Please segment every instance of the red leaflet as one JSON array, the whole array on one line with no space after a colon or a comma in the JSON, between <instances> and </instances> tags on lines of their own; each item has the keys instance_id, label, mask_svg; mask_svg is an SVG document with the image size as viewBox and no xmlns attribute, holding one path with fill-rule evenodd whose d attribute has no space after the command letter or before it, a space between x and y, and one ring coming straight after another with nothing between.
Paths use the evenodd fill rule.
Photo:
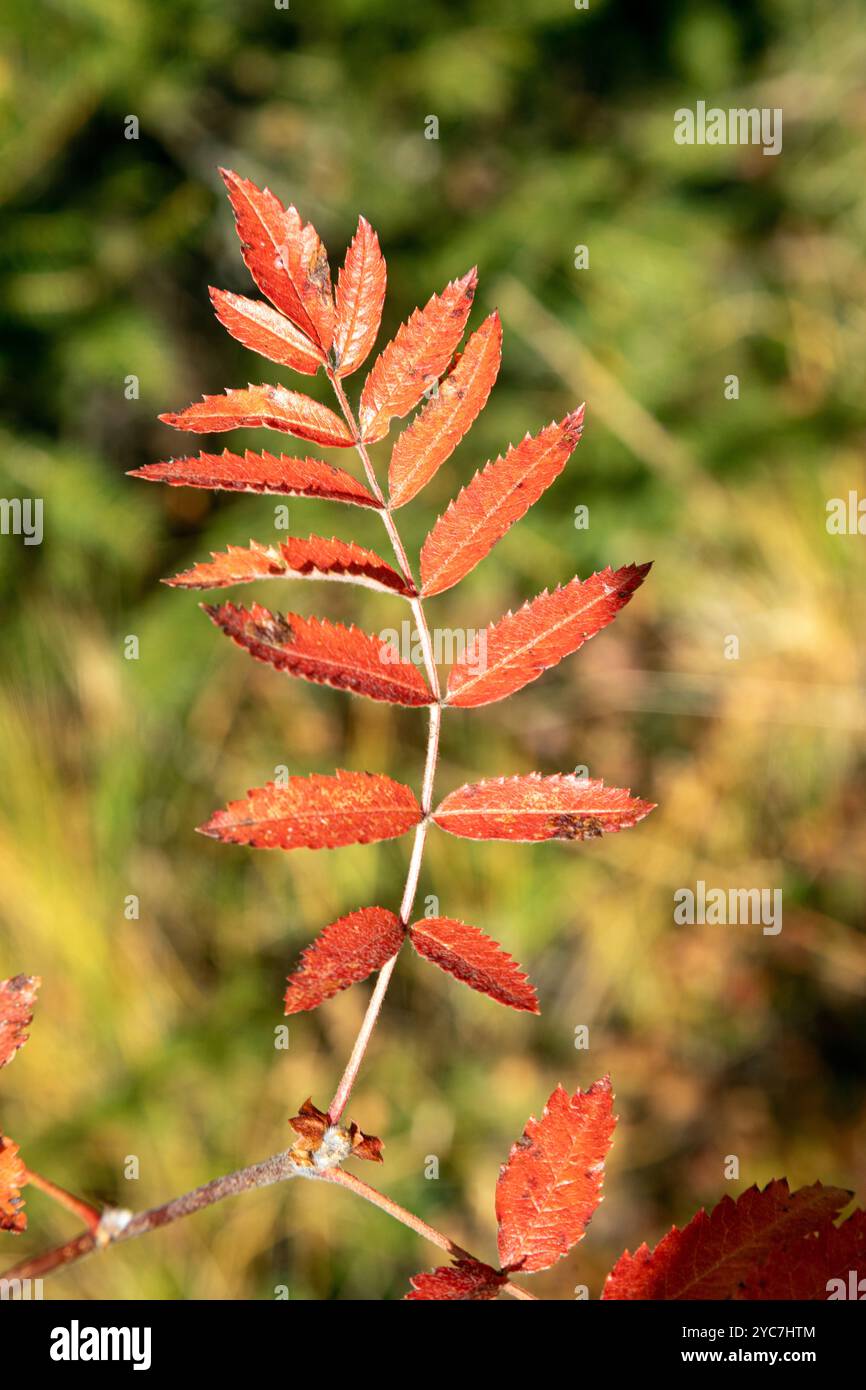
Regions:
<instances>
[{"instance_id":1,"label":"red leaflet","mask_svg":"<svg viewBox=\"0 0 866 1390\"><path fill-rule=\"evenodd\" d=\"M275 195L228 170L221 171L234 212L244 260L255 282L272 303L326 352L331 347L334 313L327 254L312 224L304 224L293 205L286 209Z\"/></svg>"},{"instance_id":2,"label":"red leaflet","mask_svg":"<svg viewBox=\"0 0 866 1390\"><path fill-rule=\"evenodd\" d=\"M228 603L220 606L203 605L205 612L232 640L255 658L289 674L382 701L412 706L432 704L432 695L421 672L413 664L400 662L386 642L357 628L290 613L282 617L255 603L248 609Z\"/></svg>"},{"instance_id":3,"label":"red leaflet","mask_svg":"<svg viewBox=\"0 0 866 1390\"><path fill-rule=\"evenodd\" d=\"M0 981L0 1067L7 1065L12 1059L17 1051L29 1039L26 1031L32 1020L37 992L41 984L41 978L22 975Z\"/></svg>"},{"instance_id":4,"label":"red leaflet","mask_svg":"<svg viewBox=\"0 0 866 1390\"><path fill-rule=\"evenodd\" d=\"M297 969L289 978L285 1001L285 1014L291 1014L316 1008L322 1002L380 969L400 948L404 939L404 931L401 921L394 913L379 907L368 907L349 914L328 925L316 940L304 951Z\"/></svg>"},{"instance_id":5,"label":"red leaflet","mask_svg":"<svg viewBox=\"0 0 866 1390\"><path fill-rule=\"evenodd\" d=\"M232 336L246 347L270 360L306 374L314 375L325 360L325 354L287 318L265 303L210 287L209 292L218 319Z\"/></svg>"},{"instance_id":6,"label":"red leaflet","mask_svg":"<svg viewBox=\"0 0 866 1390\"><path fill-rule=\"evenodd\" d=\"M28 1182L28 1173L19 1155L18 1146L0 1133L0 1229L18 1234L26 1230L27 1221L21 1189Z\"/></svg>"},{"instance_id":7,"label":"red leaflet","mask_svg":"<svg viewBox=\"0 0 866 1390\"><path fill-rule=\"evenodd\" d=\"M246 451L242 457L225 449L221 454L200 453L198 457L188 457L146 465L140 469L130 471L130 475L152 482L164 482L170 485L280 495L317 497L381 509L381 504L360 481L347 472L322 460L309 457L301 459L283 455Z\"/></svg>"},{"instance_id":8,"label":"red leaflet","mask_svg":"<svg viewBox=\"0 0 866 1390\"><path fill-rule=\"evenodd\" d=\"M439 917L417 921L409 930L410 941L420 954L474 989L510 1007L536 1014L540 1012L535 989L510 955L478 928L449 918Z\"/></svg>"},{"instance_id":9,"label":"red leaflet","mask_svg":"<svg viewBox=\"0 0 866 1390\"><path fill-rule=\"evenodd\" d=\"M439 1267L432 1271L411 1276L412 1293L405 1295L405 1300L494 1300L508 1277L481 1262L468 1258L456 1261L453 1265Z\"/></svg>"},{"instance_id":10,"label":"red leaflet","mask_svg":"<svg viewBox=\"0 0 866 1390\"><path fill-rule=\"evenodd\" d=\"M477 271L473 269L458 281L451 282L440 295L433 295L423 310L417 308L376 360L362 390L359 415L362 437L368 443L383 438L393 416L403 417L415 405L446 369L462 336L471 306L477 281Z\"/></svg>"},{"instance_id":11,"label":"red leaflet","mask_svg":"<svg viewBox=\"0 0 866 1390\"><path fill-rule=\"evenodd\" d=\"M580 437L584 413L582 407L557 424L553 423L534 437L527 435L521 443L480 470L439 518L424 543L421 552L422 593L429 595L440 593L455 585L471 571L515 522L523 516L561 472Z\"/></svg>"},{"instance_id":12,"label":"red leaflet","mask_svg":"<svg viewBox=\"0 0 866 1390\"><path fill-rule=\"evenodd\" d=\"M398 508L410 500L424 487L453 452L485 405L498 373L501 359L502 329L498 314L494 312L470 338L457 364L440 385L438 391L396 441L389 466L389 486L392 507Z\"/></svg>"},{"instance_id":13,"label":"red leaflet","mask_svg":"<svg viewBox=\"0 0 866 1390\"><path fill-rule=\"evenodd\" d=\"M448 795L433 813L435 823L453 835L474 839L500 839L535 842L553 839L582 840L629 828L654 809L654 805L632 797L628 790L605 786L602 780L578 778L571 774L547 776L533 774L495 779L465 785Z\"/></svg>"},{"instance_id":14,"label":"red leaflet","mask_svg":"<svg viewBox=\"0 0 866 1390\"><path fill-rule=\"evenodd\" d=\"M793 1239L774 1249L773 1256L746 1278L740 1291L732 1296L748 1300L862 1300L866 1287L864 1268L866 1264L866 1212L858 1209L838 1227L828 1223L816 1233Z\"/></svg>"},{"instance_id":15,"label":"red leaflet","mask_svg":"<svg viewBox=\"0 0 866 1390\"><path fill-rule=\"evenodd\" d=\"M333 776L317 775L290 777L285 785L270 784L247 792L247 796L214 813L199 829L202 834L226 842L270 849L331 848L352 844L364 844L400 836L422 820L422 812L411 789L384 775L340 770Z\"/></svg>"},{"instance_id":16,"label":"red leaflet","mask_svg":"<svg viewBox=\"0 0 866 1390\"><path fill-rule=\"evenodd\" d=\"M310 578L355 583L383 592L411 595L416 591L405 579L373 552L351 542L311 536L306 539L291 537L272 545L264 545L251 540L249 547L228 546L226 553L212 553L212 561L200 563L164 583L174 587L209 589L268 578Z\"/></svg>"},{"instance_id":17,"label":"red leaflet","mask_svg":"<svg viewBox=\"0 0 866 1390\"><path fill-rule=\"evenodd\" d=\"M548 1268L582 1238L590 1218L601 1200L604 1160L610 1146L615 1125L609 1076L602 1078L585 1092L577 1091L571 1098L561 1085L551 1094L540 1121L532 1117L501 1169L496 1190L496 1212L499 1225L498 1246L503 1268L532 1272Z\"/></svg>"},{"instance_id":18,"label":"red leaflet","mask_svg":"<svg viewBox=\"0 0 866 1390\"><path fill-rule=\"evenodd\" d=\"M345 378L361 366L371 350L379 330L386 287L386 267L377 236L366 219L360 216L357 231L347 252L345 262L339 274L336 292L336 320L333 347L338 376Z\"/></svg>"},{"instance_id":19,"label":"red leaflet","mask_svg":"<svg viewBox=\"0 0 866 1390\"><path fill-rule=\"evenodd\" d=\"M464 654L449 673L446 702L459 707L478 707L507 697L541 675L610 623L643 581L651 565L627 566L615 572L608 568L582 582L577 578L552 593L546 592L486 629L485 645L478 644ZM479 659L483 652L483 666Z\"/></svg>"},{"instance_id":20,"label":"red leaflet","mask_svg":"<svg viewBox=\"0 0 866 1390\"><path fill-rule=\"evenodd\" d=\"M652 1252L644 1243L633 1255L626 1251L608 1275L602 1297L609 1300L701 1300L752 1297L744 1292L746 1281L790 1239L808 1236L830 1223L849 1202L851 1193L816 1183L791 1193L786 1180L775 1180L761 1191L754 1185L735 1200L725 1196L709 1215L702 1209L682 1231L674 1227Z\"/></svg>"},{"instance_id":21,"label":"red leaflet","mask_svg":"<svg viewBox=\"0 0 866 1390\"><path fill-rule=\"evenodd\" d=\"M348 447L353 443L352 435L344 422L329 408L302 394L273 385L251 386L246 388L230 389L220 396L207 396L180 412L161 414L158 419L175 428L198 433L211 433L238 428L265 427L283 431L325 446Z\"/></svg>"}]
</instances>

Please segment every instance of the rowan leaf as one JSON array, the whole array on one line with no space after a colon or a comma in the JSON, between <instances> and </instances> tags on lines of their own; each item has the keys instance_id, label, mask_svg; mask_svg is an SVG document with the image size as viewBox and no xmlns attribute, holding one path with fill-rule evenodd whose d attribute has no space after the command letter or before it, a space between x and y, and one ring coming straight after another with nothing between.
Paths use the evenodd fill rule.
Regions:
<instances>
[{"instance_id":1,"label":"rowan leaf","mask_svg":"<svg viewBox=\"0 0 866 1390\"><path fill-rule=\"evenodd\" d=\"M411 663L401 662L387 642L357 628L314 618L305 618L295 613L275 614L255 603L248 609L228 603L219 606L202 606L216 626L253 657L287 674L382 701L416 707L433 703L432 694L420 670Z\"/></svg>"},{"instance_id":2,"label":"rowan leaf","mask_svg":"<svg viewBox=\"0 0 866 1390\"><path fill-rule=\"evenodd\" d=\"M507 1006L536 1014L540 1012L535 990L514 960L501 946L476 927L445 917L422 918L409 928L409 938L419 954L474 989Z\"/></svg>"},{"instance_id":3,"label":"rowan leaf","mask_svg":"<svg viewBox=\"0 0 866 1390\"><path fill-rule=\"evenodd\" d=\"M223 395L207 396L180 412L161 414L158 419L172 427L190 432L207 434L239 428L265 427L286 432L324 446L349 448L354 441L346 424L328 407L303 394L278 386L266 385L228 390Z\"/></svg>"},{"instance_id":4,"label":"rowan leaf","mask_svg":"<svg viewBox=\"0 0 866 1390\"><path fill-rule=\"evenodd\" d=\"M547 1268L565 1255L582 1236L601 1198L604 1162L615 1127L610 1080L606 1075L584 1092L578 1090L570 1097L561 1085L552 1092L540 1120L531 1117L500 1171L496 1192L496 1212L499 1225L498 1246L503 1269L533 1272Z\"/></svg>"},{"instance_id":5,"label":"rowan leaf","mask_svg":"<svg viewBox=\"0 0 866 1390\"><path fill-rule=\"evenodd\" d=\"M26 1185L28 1178L26 1167L20 1158L18 1146L0 1133L0 1230L8 1231L17 1235L26 1230L27 1221L21 1189Z\"/></svg>"},{"instance_id":6,"label":"rowan leaf","mask_svg":"<svg viewBox=\"0 0 866 1390\"><path fill-rule=\"evenodd\" d=\"M411 596L416 592L413 586L375 553L351 542L312 535L308 538L290 537L268 546L251 540L249 547L228 546L226 552L212 552L212 561L199 563L174 577L163 581L168 586L195 589L217 588L269 578L306 578L355 583L382 592Z\"/></svg>"},{"instance_id":7,"label":"rowan leaf","mask_svg":"<svg viewBox=\"0 0 866 1390\"><path fill-rule=\"evenodd\" d=\"M377 235L365 218L360 217L357 231L347 251L345 262L339 273L336 292L336 319L333 346L338 377L346 377L362 365L372 348L379 330L386 289L387 274Z\"/></svg>"},{"instance_id":8,"label":"rowan leaf","mask_svg":"<svg viewBox=\"0 0 866 1390\"><path fill-rule=\"evenodd\" d=\"M774 1248L772 1256L745 1278L734 1297L746 1300L825 1300L838 1298L862 1300L866 1289L866 1211L857 1210L839 1226L827 1224L817 1231L788 1241Z\"/></svg>"},{"instance_id":9,"label":"rowan leaf","mask_svg":"<svg viewBox=\"0 0 866 1390\"><path fill-rule=\"evenodd\" d=\"M606 1279L602 1297L608 1300L686 1300L736 1299L754 1296L744 1291L758 1270L792 1239L806 1237L826 1227L850 1201L851 1193L817 1183L791 1192L785 1179L772 1181L761 1191L754 1185L735 1200L727 1196L708 1214L703 1208L684 1229L673 1228L652 1251L644 1244L633 1255L626 1250Z\"/></svg>"},{"instance_id":10,"label":"rowan leaf","mask_svg":"<svg viewBox=\"0 0 866 1390\"><path fill-rule=\"evenodd\" d=\"M365 844L401 836L418 823L424 816L411 789L384 775L340 770L334 775L291 776L283 786L272 783L249 791L246 797L230 803L223 809L215 812L198 832L224 842L269 849L332 848L353 844Z\"/></svg>"},{"instance_id":11,"label":"rowan leaf","mask_svg":"<svg viewBox=\"0 0 866 1390\"><path fill-rule=\"evenodd\" d=\"M577 777L571 774L546 776L534 774L486 780L463 786L446 796L433 813L434 822L449 833L465 838L539 842L553 839L584 840L631 827L655 808L653 804L632 797L628 790L605 786L603 781Z\"/></svg>"},{"instance_id":12,"label":"rowan leaf","mask_svg":"<svg viewBox=\"0 0 866 1390\"><path fill-rule=\"evenodd\" d=\"M235 216L244 260L255 282L272 303L326 352L330 349L333 336L334 310L327 254L314 226L304 223L294 206L285 207L268 188L263 190L229 170L221 169Z\"/></svg>"},{"instance_id":13,"label":"rowan leaf","mask_svg":"<svg viewBox=\"0 0 866 1390\"><path fill-rule=\"evenodd\" d=\"M473 299L477 280L477 271L473 269L460 279L449 283L441 295L434 294L423 309L416 309L375 361L361 392L359 420L362 437L368 443L384 438L392 418L405 416L439 378L448 365L463 333Z\"/></svg>"},{"instance_id":14,"label":"rowan leaf","mask_svg":"<svg viewBox=\"0 0 866 1390\"><path fill-rule=\"evenodd\" d=\"M27 1029L31 1023L38 989L42 983L39 976L19 975L0 981L0 1067L7 1065L28 1039Z\"/></svg>"},{"instance_id":15,"label":"rowan leaf","mask_svg":"<svg viewBox=\"0 0 866 1390\"><path fill-rule=\"evenodd\" d=\"M163 482L173 486L186 486L216 490L294 496L305 496L345 502L380 509L382 505L360 481L344 470L323 460L245 451L243 456L224 450L221 454L201 453L197 456L159 462L131 471L129 475L151 482Z\"/></svg>"},{"instance_id":16,"label":"rowan leaf","mask_svg":"<svg viewBox=\"0 0 866 1390\"><path fill-rule=\"evenodd\" d=\"M285 1014L292 1014L313 1009L326 1000L377 971L401 948L405 935L402 923L394 913L379 907L367 907L348 914L325 927L321 934L302 954L298 967L289 978L285 1001Z\"/></svg>"},{"instance_id":17,"label":"rowan leaf","mask_svg":"<svg viewBox=\"0 0 866 1390\"><path fill-rule=\"evenodd\" d=\"M466 650L449 673L446 703L459 707L476 707L503 699L533 681L609 624L643 581L651 565L628 565L614 572L609 567L581 581L577 578L552 593L545 591L520 609L487 627L484 639Z\"/></svg>"},{"instance_id":18,"label":"rowan leaf","mask_svg":"<svg viewBox=\"0 0 866 1390\"><path fill-rule=\"evenodd\" d=\"M438 520L422 545L421 556L422 591L426 597L443 592L462 580L539 498L561 472L580 438L584 412L582 407L557 423L552 423L533 438L527 434L522 442L480 469Z\"/></svg>"},{"instance_id":19,"label":"rowan leaf","mask_svg":"<svg viewBox=\"0 0 866 1390\"><path fill-rule=\"evenodd\" d=\"M209 292L217 317L232 337L249 349L276 363L287 366L304 374L314 375L327 359L323 351L286 317L266 303L210 287Z\"/></svg>"},{"instance_id":20,"label":"rowan leaf","mask_svg":"<svg viewBox=\"0 0 866 1390\"><path fill-rule=\"evenodd\" d=\"M389 470L390 501L393 508L399 508L409 501L425 486L454 451L486 404L501 363L502 329L498 314L494 312L470 338L457 364L440 385L438 391L397 439L392 453Z\"/></svg>"},{"instance_id":21,"label":"rowan leaf","mask_svg":"<svg viewBox=\"0 0 866 1390\"><path fill-rule=\"evenodd\" d=\"M507 1281L507 1276L498 1272L488 1265L473 1259L459 1259L453 1264L412 1276L410 1280L413 1291L404 1296L406 1301L453 1300L488 1301L496 1299L502 1287Z\"/></svg>"}]
</instances>

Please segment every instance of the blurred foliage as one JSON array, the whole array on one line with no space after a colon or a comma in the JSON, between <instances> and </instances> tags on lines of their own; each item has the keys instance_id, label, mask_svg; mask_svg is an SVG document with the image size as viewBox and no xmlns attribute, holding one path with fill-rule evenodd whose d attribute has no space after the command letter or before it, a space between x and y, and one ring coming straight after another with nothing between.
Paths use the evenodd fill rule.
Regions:
<instances>
[{"instance_id":1,"label":"blurred foliage","mask_svg":"<svg viewBox=\"0 0 866 1390\"><path fill-rule=\"evenodd\" d=\"M433 0L412 7L379 0L245 0L43 0L7 3L0 77L2 495L45 498L45 544L0 539L0 883L0 973L39 972L46 980L30 1046L4 1077L3 1122L33 1167L88 1195L141 1208L285 1145L287 1117L307 1094L328 1100L363 1012L367 985L292 1023L289 1052L274 1051L284 974L324 923L361 904L397 902L409 841L324 854L258 855L203 842L191 830L212 809L287 764L294 772L368 766L418 784L425 718L277 678L220 639L187 596L156 582L224 541L271 535L274 499L222 498L131 482L124 471L185 448L154 416L226 385L288 376L242 351L211 318L207 284L249 292L217 166L224 163L299 203L339 260L360 209L379 230L390 267L386 330L472 262L482 271L476 322L498 302L506 330L504 369L487 413L426 494L401 515L411 547L479 462L587 398L587 431L569 470L463 586L435 601L434 623L477 626L573 572L654 558L652 577L610 632L507 704L446 717L440 788L488 773L589 769L660 803L642 827L601 844L506 848L431 835L420 891L501 939L540 987L541 1020L501 1010L416 961L402 960L350 1111L388 1143L381 1185L483 1257L493 1255L493 1183L510 1144L559 1079L571 1087L611 1071L621 1120L602 1209L580 1249L532 1287L561 1298L585 1281L593 1294L616 1255L723 1195L780 1174L865 1188L863 537L827 535L825 501L863 487L866 38L860 5L792 0L667 0L638 8L601 0ZM294 1298L396 1298L437 1252L346 1193L299 1184L252 1194L52 1278L46 1296L268 1299L284 1283ZM673 144L672 112L696 102L784 108L784 151ZM711 885L784 888L784 928L673 926L672 892L701 878ZM296 590L270 602L385 627L394 603L365 593ZM295 501L291 526L383 545L376 517ZM70 1220L33 1192L29 1234L5 1245L13 1259L70 1231ZM576 1025L590 1026L590 1052L574 1050ZM740 1156L740 1182L724 1180L727 1154ZM129 893L141 895L140 921L123 917ZM126 635L139 636L140 660L123 660ZM123 1181L126 1156L139 1156L140 1180ZM439 1181L424 1180L426 1155L439 1156ZM724 378L739 375L740 399L724 399ZM590 507L590 529L574 529L576 505ZM589 246L590 268L573 268L577 244ZM440 119L439 141L423 138L428 114ZM724 659L727 635L739 637L740 660Z\"/></svg>"}]
</instances>

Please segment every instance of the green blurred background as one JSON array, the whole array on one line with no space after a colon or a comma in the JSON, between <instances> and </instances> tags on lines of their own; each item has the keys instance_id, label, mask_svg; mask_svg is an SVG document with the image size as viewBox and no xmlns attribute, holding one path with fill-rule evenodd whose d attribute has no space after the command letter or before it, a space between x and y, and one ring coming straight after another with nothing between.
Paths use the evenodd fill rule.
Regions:
<instances>
[{"instance_id":1,"label":"green blurred background","mask_svg":"<svg viewBox=\"0 0 866 1390\"><path fill-rule=\"evenodd\" d=\"M33 1167L91 1197L141 1208L287 1144L286 1118L308 1094L327 1103L364 1010L367 984L291 1022L289 1051L274 1050L285 974L323 924L362 904L397 905L410 840L327 853L264 854L219 846L192 833L209 812L275 772L370 768L419 784L425 717L281 678L220 638L187 595L157 581L226 542L274 538L274 501L147 487L124 472L202 443L159 425L156 414L252 379L311 385L241 350L211 317L207 284L250 293L217 165L269 184L316 223L337 267L360 210L377 226L390 267L385 330L474 262L482 277L472 327L497 304L505 325L504 369L484 417L426 492L399 516L413 555L436 513L487 457L587 399L585 437L564 476L464 585L430 604L437 626L480 626L541 589L605 565L654 559L650 580L608 633L508 703L446 717L439 789L488 774L589 769L660 804L640 828L598 844L505 847L431 835L420 892L490 932L528 969L542 996L540 1020L501 1009L417 960L402 959L350 1111L388 1144L385 1170L361 1172L483 1257L494 1256L494 1179L512 1141L558 1080L572 1088L611 1071L620 1121L603 1203L586 1242L531 1287L545 1298L599 1285L615 1256L722 1197L780 1174L865 1191L863 537L827 534L826 501L863 487L866 29L860 4L668 0L638 8L599 0L469 0L408 6L385 0L236 0L86 0L7 6L2 57L2 495L45 499L44 544L1 538L0 974L41 973L45 983L30 1046L3 1078L2 1122ZM411 1272L437 1263L435 1249L344 1192L296 1183L241 1198L51 1278L45 1296L193 1298L352 1298L399 1298ZM673 111L696 103L784 108L784 150L674 145ZM784 928L673 926L673 891L702 878L711 886L784 888ZM382 629L405 615L396 602L360 591L296 585L266 601ZM375 515L292 499L290 528L385 544ZM9 1261L72 1232L73 1222L34 1191L27 1236L4 1238ZM292 441L259 433L216 441L280 447ZM124 919L124 898L140 895L140 921ZM126 635L139 636L140 660L123 659ZM140 1179L123 1179L126 1156L139 1156ZM573 1046L579 1024L590 1026L590 1051ZM574 529L577 505L590 507L589 530ZM440 119L439 141L423 138L428 115ZM740 1157L740 1181L723 1176L730 1154ZM439 1157L439 1180L424 1179L426 1156ZM589 246L589 269L573 268L578 244ZM126 116L138 116L140 139L124 138Z\"/></svg>"}]
</instances>

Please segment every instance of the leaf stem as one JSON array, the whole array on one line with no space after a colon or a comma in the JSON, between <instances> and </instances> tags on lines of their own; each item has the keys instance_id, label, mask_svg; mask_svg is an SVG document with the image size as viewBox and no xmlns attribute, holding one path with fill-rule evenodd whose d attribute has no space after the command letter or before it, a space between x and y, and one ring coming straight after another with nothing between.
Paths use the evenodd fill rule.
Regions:
<instances>
[{"instance_id":1,"label":"leaf stem","mask_svg":"<svg viewBox=\"0 0 866 1390\"><path fill-rule=\"evenodd\" d=\"M435 775L438 758L442 708L440 687L432 640L421 596L416 594L410 601L420 641L426 674L435 701L429 706L428 735L421 798L423 818L417 825L399 914L404 926L408 926L417 890L432 807ZM327 1112L332 1123L337 1123L345 1110L382 1007L397 960L398 952L382 967L346 1067ZM380 485L343 386L335 371L329 367L327 373L346 421L350 429L369 484L381 507L380 514L404 577L415 587L414 575L404 546Z\"/></svg>"},{"instance_id":2,"label":"leaf stem","mask_svg":"<svg viewBox=\"0 0 866 1390\"><path fill-rule=\"evenodd\" d=\"M36 1188L52 1198L59 1204L83 1220L92 1231L100 1225L101 1216L99 1210L84 1200L75 1196L53 1182L30 1169L27 1169L27 1183Z\"/></svg>"}]
</instances>

